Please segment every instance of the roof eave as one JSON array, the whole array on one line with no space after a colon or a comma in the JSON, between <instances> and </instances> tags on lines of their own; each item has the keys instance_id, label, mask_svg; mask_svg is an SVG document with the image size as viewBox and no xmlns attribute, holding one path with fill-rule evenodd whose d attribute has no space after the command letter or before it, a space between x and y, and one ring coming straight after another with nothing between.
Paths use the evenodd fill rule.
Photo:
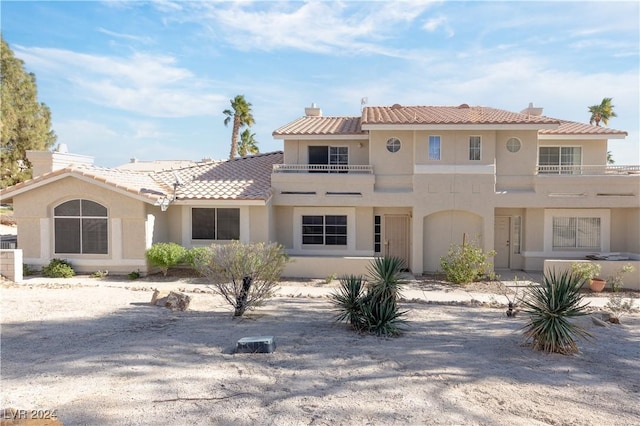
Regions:
<instances>
[{"instance_id":1,"label":"roof eave","mask_svg":"<svg viewBox=\"0 0 640 426\"><path fill-rule=\"evenodd\" d=\"M273 137L275 139L279 139L284 140L288 139L307 140L317 139L340 140L365 140L369 138L369 134L275 134L274 132Z\"/></svg>"},{"instance_id":2,"label":"roof eave","mask_svg":"<svg viewBox=\"0 0 640 426\"><path fill-rule=\"evenodd\" d=\"M557 129L560 123L534 123L494 124L488 123L486 124L362 124L362 130L530 130Z\"/></svg>"},{"instance_id":3,"label":"roof eave","mask_svg":"<svg viewBox=\"0 0 640 426\"><path fill-rule=\"evenodd\" d=\"M625 139L627 135L626 133L622 134L539 134L537 139L541 140L597 140L620 139Z\"/></svg>"}]
</instances>

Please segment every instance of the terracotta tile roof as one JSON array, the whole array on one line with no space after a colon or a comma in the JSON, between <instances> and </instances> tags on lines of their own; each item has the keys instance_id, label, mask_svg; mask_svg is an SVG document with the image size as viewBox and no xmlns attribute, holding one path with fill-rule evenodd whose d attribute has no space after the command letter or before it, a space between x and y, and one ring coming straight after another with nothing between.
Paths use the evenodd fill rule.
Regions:
<instances>
[{"instance_id":1,"label":"terracotta tile roof","mask_svg":"<svg viewBox=\"0 0 640 426\"><path fill-rule=\"evenodd\" d=\"M67 175L88 178L120 190L146 198L152 203L169 195L173 195L173 185L178 175L182 183L176 191L177 199L204 199L219 200L224 199L247 200L267 200L271 193L271 175L274 164L283 162L283 152L274 152L226 161L209 162L182 169L157 172L144 172L89 166L69 167L45 174L0 191L3 199L11 199L13 195L53 179Z\"/></svg>"},{"instance_id":2,"label":"terracotta tile roof","mask_svg":"<svg viewBox=\"0 0 640 426\"><path fill-rule=\"evenodd\" d=\"M273 137L284 136L324 135L364 135L368 134L362 130L360 125L361 117L333 117L311 116L304 116L286 125L279 128L272 133Z\"/></svg>"},{"instance_id":3,"label":"terracotta tile roof","mask_svg":"<svg viewBox=\"0 0 640 426\"><path fill-rule=\"evenodd\" d=\"M626 131L622 131L605 127L600 127L587 124L563 120L559 120L561 125L556 129L543 129L539 131L539 134L544 135L601 135L605 136L614 135L620 135L625 136L629 135Z\"/></svg>"},{"instance_id":4,"label":"terracotta tile roof","mask_svg":"<svg viewBox=\"0 0 640 426\"><path fill-rule=\"evenodd\" d=\"M396 124L426 124L430 125L439 124L447 125L458 124L559 124L559 120L542 116L537 116L480 106L469 106L465 104L458 106L403 106L396 104L389 107L364 107L362 115L362 125Z\"/></svg>"},{"instance_id":5,"label":"terracotta tile roof","mask_svg":"<svg viewBox=\"0 0 640 426\"><path fill-rule=\"evenodd\" d=\"M183 183L177 187L176 194L178 200L221 200L225 199L244 200L267 200L271 194L271 175L273 168L273 164L279 164L283 162L283 156L282 151L239 158L228 161L218 161L172 171L164 171L156 173L157 178L164 184L172 188L177 176Z\"/></svg>"}]
</instances>

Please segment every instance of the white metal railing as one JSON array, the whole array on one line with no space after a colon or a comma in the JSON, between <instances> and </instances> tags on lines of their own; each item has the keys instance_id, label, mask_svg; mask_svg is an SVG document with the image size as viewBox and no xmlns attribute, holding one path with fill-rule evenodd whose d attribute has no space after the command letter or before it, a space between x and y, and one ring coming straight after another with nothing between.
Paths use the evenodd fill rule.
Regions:
<instances>
[{"instance_id":1,"label":"white metal railing","mask_svg":"<svg viewBox=\"0 0 640 426\"><path fill-rule=\"evenodd\" d=\"M537 165L537 174L542 175L547 175L551 174L556 175L619 175L640 174L640 165L555 165L551 166L543 165Z\"/></svg>"},{"instance_id":2,"label":"white metal railing","mask_svg":"<svg viewBox=\"0 0 640 426\"><path fill-rule=\"evenodd\" d=\"M305 164L273 164L273 173L330 173L373 174L373 167L370 165L327 165Z\"/></svg>"}]
</instances>

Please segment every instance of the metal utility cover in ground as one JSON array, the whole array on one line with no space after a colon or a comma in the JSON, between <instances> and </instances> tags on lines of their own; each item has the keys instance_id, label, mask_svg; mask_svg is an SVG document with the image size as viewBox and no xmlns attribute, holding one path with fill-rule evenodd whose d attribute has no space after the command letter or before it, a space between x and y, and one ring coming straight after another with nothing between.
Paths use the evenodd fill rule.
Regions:
<instances>
[{"instance_id":1,"label":"metal utility cover in ground","mask_svg":"<svg viewBox=\"0 0 640 426\"><path fill-rule=\"evenodd\" d=\"M275 341L273 336L259 336L257 337L246 337L242 338L237 342L236 351L238 353L271 353L275 351L276 346Z\"/></svg>"}]
</instances>

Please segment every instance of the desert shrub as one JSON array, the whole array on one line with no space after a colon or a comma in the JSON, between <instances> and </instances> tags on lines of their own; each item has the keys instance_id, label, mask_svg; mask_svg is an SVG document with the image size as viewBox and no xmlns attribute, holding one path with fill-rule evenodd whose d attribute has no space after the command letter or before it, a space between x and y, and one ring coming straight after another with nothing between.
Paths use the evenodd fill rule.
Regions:
<instances>
[{"instance_id":1,"label":"desert shrub","mask_svg":"<svg viewBox=\"0 0 640 426\"><path fill-rule=\"evenodd\" d=\"M591 334L583 328L571 322L570 319L587 314L586 309L588 304L584 304L580 291L584 279L579 275L565 271L559 275L552 271L546 271L541 286L530 286L522 302L522 311L529 316L528 322L523 328L526 339L532 341L534 349L550 352L566 354L578 351L576 338L590 338Z\"/></svg>"},{"instance_id":2,"label":"desert shrub","mask_svg":"<svg viewBox=\"0 0 640 426\"><path fill-rule=\"evenodd\" d=\"M474 240L470 242L462 245L452 244L449 249L448 254L440 259L440 265L445 274L448 281L458 284L470 283L485 277L494 278L493 265L487 261L487 258L495 256L495 251L484 252Z\"/></svg>"},{"instance_id":3,"label":"desert shrub","mask_svg":"<svg viewBox=\"0 0 640 426\"><path fill-rule=\"evenodd\" d=\"M133 271L128 274L128 278L131 280L135 280L141 277L141 272L138 270L134 271Z\"/></svg>"},{"instance_id":4,"label":"desert shrub","mask_svg":"<svg viewBox=\"0 0 640 426\"><path fill-rule=\"evenodd\" d=\"M73 277L75 273L70 262L62 259L53 258L49 264L42 268L42 275L46 277L55 278L68 278Z\"/></svg>"},{"instance_id":5,"label":"desert shrub","mask_svg":"<svg viewBox=\"0 0 640 426\"><path fill-rule=\"evenodd\" d=\"M152 266L159 267L165 277L166 276L169 268L173 267L183 262L187 254L187 250L178 244L174 243L155 243L146 252L147 259Z\"/></svg>"},{"instance_id":6,"label":"desert shrub","mask_svg":"<svg viewBox=\"0 0 640 426\"><path fill-rule=\"evenodd\" d=\"M331 301L338 311L336 321L347 321L356 331L374 333L378 335L393 336L401 334L403 326L406 322L403 317L406 312L400 311L398 304L401 286L406 282L400 278L404 263L402 259L394 257L375 258L368 267L368 283L363 276L347 276L340 278L340 285L337 291L330 295Z\"/></svg>"},{"instance_id":7,"label":"desert shrub","mask_svg":"<svg viewBox=\"0 0 640 426\"><path fill-rule=\"evenodd\" d=\"M201 267L201 272L214 283L214 290L223 297L234 309L234 316L242 316L246 311L260 305L266 299L272 296L278 281L288 261L288 256L284 253L284 249L281 245L274 243L269 244L259 243L244 244L234 240L232 243L223 245L213 245L210 249L210 261Z\"/></svg>"},{"instance_id":8,"label":"desert shrub","mask_svg":"<svg viewBox=\"0 0 640 426\"><path fill-rule=\"evenodd\" d=\"M633 272L635 269L633 265L628 263L619 269L612 275L608 279L611 285L612 292L617 292L621 290L623 286L623 276L628 273Z\"/></svg>"},{"instance_id":9,"label":"desert shrub","mask_svg":"<svg viewBox=\"0 0 640 426\"><path fill-rule=\"evenodd\" d=\"M186 255L185 262L196 271L202 274L203 268L210 262L211 258L211 252L209 247L193 247L187 251Z\"/></svg>"},{"instance_id":10,"label":"desert shrub","mask_svg":"<svg viewBox=\"0 0 640 426\"><path fill-rule=\"evenodd\" d=\"M91 274L90 275L91 278L103 278L107 276L108 274L108 270L99 270L95 272L94 272Z\"/></svg>"}]
</instances>

